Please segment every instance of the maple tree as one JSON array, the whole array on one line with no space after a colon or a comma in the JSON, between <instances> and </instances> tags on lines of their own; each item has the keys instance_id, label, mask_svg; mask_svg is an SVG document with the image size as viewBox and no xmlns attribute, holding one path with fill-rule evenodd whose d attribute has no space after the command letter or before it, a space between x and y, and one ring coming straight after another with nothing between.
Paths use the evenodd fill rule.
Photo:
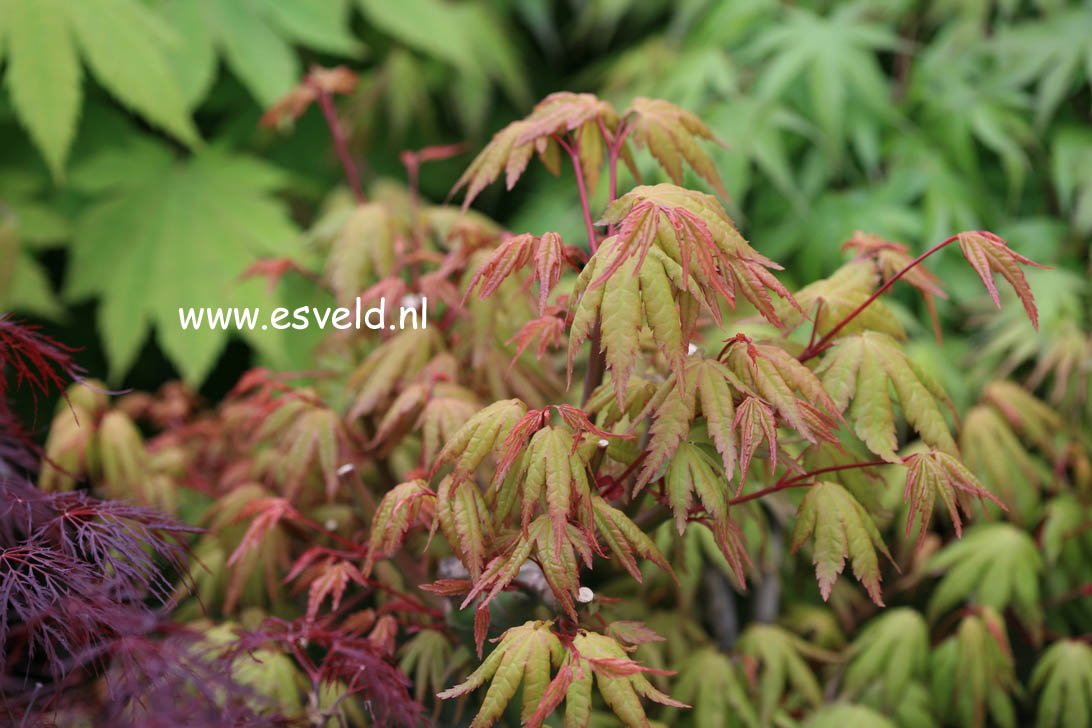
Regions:
<instances>
[{"instance_id":1,"label":"maple tree","mask_svg":"<svg viewBox=\"0 0 1092 728\"><path fill-rule=\"evenodd\" d=\"M58 405L43 454L19 430L0 456L22 475L0 480L0 564L12 574L0 589L3 704L20 717L111 714L139 722L170 701L171 662L183 666L185 690L214 673L199 700L163 724L213 720L204 713L236 709L238 724L395 725L441 724L598 725L829 725L912 721L912 711L960 725L1014 724L1019 683L1011 638L1045 649L1030 677L1043 726L1061 721L1058 702L1087 711L1089 657L1076 614L1042 616L1044 590L1065 607L1084 593L1080 578L1091 448L1047 404L1013 382L995 381L963 418L938 377L912 355L909 317L881 298L902 281L919 293L933 319L945 286L922 264L941 249L959 250L997 307L1002 278L1035 328L1040 314L1024 268L1038 265L986 230L956 232L915 257L901 244L861 232L845 244L852 258L828 276L793 290L761 245L745 239L726 208L727 186L704 148L716 137L698 117L666 101L638 97L623 110L591 94L553 93L491 139L455 185L463 206L429 203L418 188L418 167L453 151L431 148L403 156L412 183L364 186L344 163L349 194L333 194L310 234L318 262L282 257L280 216L265 197L278 180L217 151L201 151L179 174L200 177L203 192L183 211L174 177L110 181L116 195L89 212L75 252L87 258L71 286L87 293L107 282L90 252L113 249L108 232L155 202L162 206L161 235L181 235L192 210L240 210L250 219L243 242L267 257L249 272L304 282L332 298L434 305L435 326L376 333L374 340L330 332L316 355L317 374L251 369L222 401L205 407L184 388L118 395L81 380ZM574 181L585 237L511 232L467 207L502 174L511 189L535 160ZM1 318L0 340L17 385L43 392L81 374L63 346ZM291 116L313 101L329 112L332 92L317 69L277 108ZM1025 492L1046 487L1031 464L1046 454L1065 489L1040 516ZM989 466L997 434L1010 433L1001 451L1029 473L1016 484ZM781 569L807 606L775 622ZM152 242L137 261L171 266L175 247ZM939 576L921 614L906 604L918 582ZM166 305L148 290L140 320L161 323ZM641 183L642 151L670 182ZM112 274L115 284L144 287L132 262ZM244 192L230 185L242 166L265 182ZM1045 585L1048 560L1079 575ZM128 332L120 367L132 356L144 328ZM202 346L193 371L209 368L216 348ZM146 664L153 679L143 688L128 675ZM690 172L722 197L685 187ZM335 114L328 114L333 142L344 162ZM1051 354L1045 369L1065 379L1065 367ZM101 681L102 689L81 697L80 681ZM159 148L148 169L176 162ZM749 591L755 593L752 619L739 614ZM695 607L698 589L722 612ZM1042 522L1041 547L1023 526ZM593 210L593 192L606 187L606 204ZM153 508L201 523L193 529ZM20 671L47 681L28 689ZM858 48L827 63L854 63ZM803 71L806 48L789 70Z\"/></svg>"}]
</instances>

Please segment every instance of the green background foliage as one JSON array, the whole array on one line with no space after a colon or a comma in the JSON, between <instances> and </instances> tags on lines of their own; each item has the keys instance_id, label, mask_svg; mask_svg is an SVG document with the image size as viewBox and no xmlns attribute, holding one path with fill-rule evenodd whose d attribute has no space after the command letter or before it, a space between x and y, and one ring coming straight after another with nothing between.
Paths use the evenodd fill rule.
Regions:
<instances>
[{"instance_id":1,"label":"green background foliage","mask_svg":"<svg viewBox=\"0 0 1092 728\"><path fill-rule=\"evenodd\" d=\"M178 336L176 306L271 305L257 282L236 285L236 278L257 255L302 255L299 230L338 175L318 109L310 110L288 134L258 127L260 113L293 87L311 63L345 63L363 75L345 110L353 151L368 179L403 175L398 150L462 141L477 149L487 135L553 89L591 90L620 105L637 94L667 99L703 117L726 146L713 152L738 222L763 253L787 264L791 285L829 273L842 258L837 245L861 228L920 249L957 229L995 229L1026 256L1085 272L1092 221L1090 98L1092 11L1087 2L873 2L781 4L764 0L665 3L592 0L583 3L509 2L234 0L219 2L112 0L4 0L0 5L4 90L0 97L0 197L15 216L17 250L4 306L55 323L55 332L88 348L114 383L153 384L176 372L194 385L205 383L227 344L227 333ZM478 205L512 229L580 235L581 223L572 191L563 181L538 172L504 202L489 189ZM301 362L285 349L301 345L253 335L245 343L264 360L284 366ZM423 192L442 199L464 159L431 165ZM965 269L947 264L945 252L933 265L960 300L976 285ZM249 351L235 346L224 362L235 372Z\"/></svg>"}]
</instances>

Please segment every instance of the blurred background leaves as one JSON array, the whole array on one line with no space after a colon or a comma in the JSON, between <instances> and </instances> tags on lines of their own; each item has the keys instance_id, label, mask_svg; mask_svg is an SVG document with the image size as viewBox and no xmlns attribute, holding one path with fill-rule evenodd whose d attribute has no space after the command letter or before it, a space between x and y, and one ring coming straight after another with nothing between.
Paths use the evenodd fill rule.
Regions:
<instances>
[{"instance_id":1,"label":"blurred background leaves","mask_svg":"<svg viewBox=\"0 0 1092 728\"><path fill-rule=\"evenodd\" d=\"M1008 236L1014 250L1056 266L1061 326L1086 326L1092 214L1092 2L1074 0L783 2L694 0L398 0L0 0L0 135L0 305L47 324L51 334L84 347L87 367L118 385L152 387L176 375L210 393L223 392L246 366L259 362L285 368L304 362L305 335L248 332L229 346L229 332L182 333L175 318L178 306L277 306L294 299L311 306L319 294L287 275L275 292L239 276L259 257L291 257L312 263L302 234L340 174L320 112L310 109L291 129L259 127L261 113L291 89L312 64L346 65L361 75L359 84L339 108L365 182L404 177L399 151L462 141L478 149L490 134L554 90L593 91L620 105L639 95L665 98L701 116L727 146L712 153L732 198L726 202L757 249L785 264L792 285L829 274L843 258L838 246L858 228L900 241L918 251L957 230L984 227ZM582 221L571 186L537 169L502 203L497 189L485 190L476 205L512 229L582 238ZM976 281L941 254L932 266L959 302L981 297ZM431 163L422 193L442 200L467 158ZM1051 352L1009 351L996 339L987 354L1030 362ZM941 302L941 316L953 331L973 311ZM994 323L1027 343L1022 321ZM606 192L603 180L595 197L601 211ZM1053 279L1035 291L1050 299ZM646 180L659 181L650 166L640 170ZM956 339L945 350L966 351Z\"/></svg>"}]
</instances>

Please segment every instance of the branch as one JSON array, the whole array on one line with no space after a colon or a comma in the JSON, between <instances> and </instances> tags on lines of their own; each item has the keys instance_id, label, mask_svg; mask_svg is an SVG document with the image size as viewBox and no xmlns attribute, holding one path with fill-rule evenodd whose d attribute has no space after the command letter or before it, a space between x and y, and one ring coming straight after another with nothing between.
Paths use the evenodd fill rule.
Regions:
<instances>
[{"instance_id":1,"label":"branch","mask_svg":"<svg viewBox=\"0 0 1092 728\"><path fill-rule=\"evenodd\" d=\"M342 165L346 179L358 204L366 203L366 197L363 192L357 170L352 160L333 105L331 94L319 84L309 77L307 82L315 90L318 102L329 129L336 153Z\"/></svg>"},{"instance_id":2,"label":"branch","mask_svg":"<svg viewBox=\"0 0 1092 728\"><path fill-rule=\"evenodd\" d=\"M953 235L921 254L888 280L879 288L864 302L842 320L817 342L810 344L798 357L799 361L804 362L829 348L831 340L851 321L869 306L874 301L885 292L899 279L910 270L918 265L929 256L958 239L958 235Z\"/></svg>"},{"instance_id":3,"label":"branch","mask_svg":"<svg viewBox=\"0 0 1092 728\"><path fill-rule=\"evenodd\" d=\"M554 139L568 154L572 163L577 184L583 216L589 241L590 253L597 251L598 243L590 210L590 204L584 176L578 153L573 145L567 142L560 136L554 135Z\"/></svg>"},{"instance_id":4,"label":"branch","mask_svg":"<svg viewBox=\"0 0 1092 728\"><path fill-rule=\"evenodd\" d=\"M892 464L882 460L871 461L830 466L807 472L788 479L782 479L773 485L752 493L735 498L728 502L730 506L735 505L759 498L785 489L812 485L811 479L818 475L842 470L880 466Z\"/></svg>"}]
</instances>

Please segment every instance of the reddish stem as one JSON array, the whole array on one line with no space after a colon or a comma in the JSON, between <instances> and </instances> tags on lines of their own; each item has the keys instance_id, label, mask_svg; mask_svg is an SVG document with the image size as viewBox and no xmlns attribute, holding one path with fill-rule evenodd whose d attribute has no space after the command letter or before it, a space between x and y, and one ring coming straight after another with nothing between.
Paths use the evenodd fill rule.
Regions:
<instances>
[{"instance_id":1,"label":"reddish stem","mask_svg":"<svg viewBox=\"0 0 1092 728\"><path fill-rule=\"evenodd\" d=\"M555 134L554 139L568 154L572 163L577 184L583 216L589 241L590 253L597 251L598 243L590 210L590 205L588 193L581 163L576 148Z\"/></svg>"},{"instance_id":2,"label":"reddish stem","mask_svg":"<svg viewBox=\"0 0 1092 728\"><path fill-rule=\"evenodd\" d=\"M813 485L808 479L821 474L850 469L870 467L890 464L886 461L878 460L825 467L798 475L786 480L782 479L773 485L755 492L732 499L727 503L731 506L759 498L785 489Z\"/></svg>"},{"instance_id":3,"label":"reddish stem","mask_svg":"<svg viewBox=\"0 0 1092 728\"><path fill-rule=\"evenodd\" d=\"M844 464L826 467L815 470L790 478L787 482L794 482L810 478L814 476L826 473L858 468L875 467L892 464L887 461L881 460Z\"/></svg>"},{"instance_id":4,"label":"reddish stem","mask_svg":"<svg viewBox=\"0 0 1092 728\"><path fill-rule=\"evenodd\" d=\"M358 204L363 204L366 200L359 178L357 170L353 162L344 136L338 121L330 93L312 80L307 81L316 92L318 103L328 126L336 153L342 165L346 179Z\"/></svg>"},{"instance_id":5,"label":"reddish stem","mask_svg":"<svg viewBox=\"0 0 1092 728\"><path fill-rule=\"evenodd\" d=\"M921 254L888 280L879 288L864 302L842 320L816 343L810 345L798 356L799 361L804 362L829 348L831 339L835 336L851 321L887 290L900 278L910 270L918 265L929 256L958 239L958 235L953 235Z\"/></svg>"}]
</instances>

